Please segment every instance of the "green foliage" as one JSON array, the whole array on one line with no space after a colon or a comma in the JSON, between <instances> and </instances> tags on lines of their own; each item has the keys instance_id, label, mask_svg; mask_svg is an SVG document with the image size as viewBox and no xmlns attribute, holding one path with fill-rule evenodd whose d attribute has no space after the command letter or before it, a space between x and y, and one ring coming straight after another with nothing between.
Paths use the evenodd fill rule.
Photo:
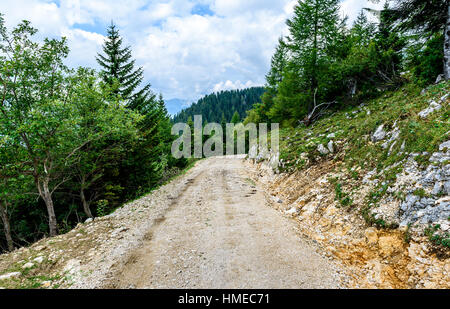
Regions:
<instances>
[{"instance_id":1,"label":"green foliage","mask_svg":"<svg viewBox=\"0 0 450 309\"><path fill-rule=\"evenodd\" d=\"M312 95L308 92L302 92L301 86L298 82L297 74L292 70L286 70L283 81L278 85L278 94L273 101L273 105L266 115L270 120L272 122L280 123L284 126L292 126L296 125L297 121L303 117L308 111L308 105Z\"/></svg>"},{"instance_id":2,"label":"green foliage","mask_svg":"<svg viewBox=\"0 0 450 309\"><path fill-rule=\"evenodd\" d=\"M414 77L414 81L418 83L421 86L425 86L434 82L439 74L443 74L443 69L442 64L444 60L443 48L442 47L444 43L443 34L439 33L433 35L431 39L426 42L424 47L422 44L416 44L410 47L408 51L409 56L407 65L411 70Z\"/></svg>"},{"instance_id":3,"label":"green foliage","mask_svg":"<svg viewBox=\"0 0 450 309\"><path fill-rule=\"evenodd\" d=\"M238 113L239 112L235 112L232 117L231 119L231 123L236 124L240 122L240 117Z\"/></svg>"},{"instance_id":4,"label":"green foliage","mask_svg":"<svg viewBox=\"0 0 450 309\"><path fill-rule=\"evenodd\" d=\"M404 239L405 243L409 244L410 242L412 237L410 229L411 229L411 226L410 222L407 226L407 228L404 234Z\"/></svg>"},{"instance_id":5,"label":"green foliage","mask_svg":"<svg viewBox=\"0 0 450 309\"><path fill-rule=\"evenodd\" d=\"M154 97L150 90L150 85L148 84L138 91L137 90L138 86L142 83L144 77L143 67L135 68L135 60L132 60L131 47L122 47L123 41L114 23L112 23L107 30L107 38L103 47L103 54L98 54L96 60L102 68L101 74L104 81L112 88L114 93L118 95L122 98L127 101L128 106L133 109L142 111L146 109L148 101L151 101Z\"/></svg>"},{"instance_id":6,"label":"green foliage","mask_svg":"<svg viewBox=\"0 0 450 309\"><path fill-rule=\"evenodd\" d=\"M345 26L346 20L339 17L339 1L329 0L311 1L299 1L294 11L294 16L288 21L289 35L280 40L272 60L271 68L267 76L267 93L262 98L262 103L255 105L254 109L248 112L247 122L253 121L260 122L264 121L281 123L285 127L289 126L296 127L301 121L307 125L324 115L324 111L332 105L334 109L341 109L359 100L375 97L380 89L395 88L403 82L400 73L403 63L403 50L406 44L405 38L397 31L390 17L390 10L387 5L380 11L378 27L369 22L363 10L349 30Z\"/></svg>"},{"instance_id":7,"label":"green foliage","mask_svg":"<svg viewBox=\"0 0 450 309\"><path fill-rule=\"evenodd\" d=\"M235 112L237 112L240 119L244 119L248 110L250 110L259 99L264 92L264 88L260 87L255 87L247 89L239 90L223 91L205 96L189 107L174 116L173 123L187 123L190 116L192 118L196 115L202 115L204 123L210 122L221 123L224 119L226 123L230 122Z\"/></svg>"},{"instance_id":8,"label":"green foliage","mask_svg":"<svg viewBox=\"0 0 450 309\"><path fill-rule=\"evenodd\" d=\"M425 229L424 234L425 236L429 238L430 242L431 242L436 246L445 248L449 249L450 247L450 233L446 233L442 234L443 233L439 233L441 226L439 225L430 226Z\"/></svg>"},{"instance_id":9,"label":"green foliage","mask_svg":"<svg viewBox=\"0 0 450 309\"><path fill-rule=\"evenodd\" d=\"M187 162L175 160L169 156L172 137L170 133L170 120L162 97L156 98L146 85L141 91L135 91L142 81L142 69L134 70L129 48L121 49L121 40L115 29L110 29L110 36L105 46L111 58L118 60L109 64L113 74L108 77L106 73L98 74L93 70L86 68L70 69L63 64L69 52L65 39L45 39L40 43L33 40L37 32L26 20L10 31L5 28L2 14L0 17L0 86L2 94L0 105L0 202L1 226L5 233L0 236L0 251L35 241L44 236L67 231L87 217L107 214L137 194L149 191L165 179L166 175L184 168ZM98 206L91 213L90 205Z\"/></svg>"},{"instance_id":10,"label":"green foliage","mask_svg":"<svg viewBox=\"0 0 450 309\"><path fill-rule=\"evenodd\" d=\"M394 22L399 22L399 28L403 30L418 30L426 33L433 32L440 32L447 21L448 1L446 0L432 0L428 1L418 0L403 0L395 2L395 6L390 11L390 19Z\"/></svg>"},{"instance_id":11,"label":"green foliage","mask_svg":"<svg viewBox=\"0 0 450 309\"><path fill-rule=\"evenodd\" d=\"M338 201L340 206L344 207L351 206L353 202L349 194L343 191L342 184L340 183L338 178L333 178L335 179L330 179L330 181L333 185L334 183L335 191L335 200Z\"/></svg>"},{"instance_id":12,"label":"green foliage","mask_svg":"<svg viewBox=\"0 0 450 309\"><path fill-rule=\"evenodd\" d=\"M97 202L97 215L100 217L104 216L109 214L108 208L109 204L108 200L100 200L98 201Z\"/></svg>"},{"instance_id":13,"label":"green foliage","mask_svg":"<svg viewBox=\"0 0 450 309\"><path fill-rule=\"evenodd\" d=\"M318 89L318 100L327 99L329 94L323 91L328 83L328 75L330 66L337 58L335 47L339 45L343 29L339 14L339 0L305 0L298 3L294 9L294 16L286 22L290 33L285 40L289 51L289 63L284 71L286 75L280 83L277 98L274 105L269 114L273 116L278 114L281 110L280 105L286 104L290 114L290 118L300 119L313 109L314 94Z\"/></svg>"}]
</instances>

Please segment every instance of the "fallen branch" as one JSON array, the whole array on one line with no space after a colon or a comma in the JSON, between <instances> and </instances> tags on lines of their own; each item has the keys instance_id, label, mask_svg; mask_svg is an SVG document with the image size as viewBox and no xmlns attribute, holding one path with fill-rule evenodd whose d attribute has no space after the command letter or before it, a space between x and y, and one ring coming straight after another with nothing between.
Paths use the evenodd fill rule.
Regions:
<instances>
[{"instance_id":1,"label":"fallen branch","mask_svg":"<svg viewBox=\"0 0 450 309\"><path fill-rule=\"evenodd\" d=\"M314 122L321 117L328 108L332 105L337 103L337 101L325 102L317 105L316 97L318 89L316 87L314 94L314 106L312 111L306 116L302 122L307 126L311 125Z\"/></svg>"}]
</instances>

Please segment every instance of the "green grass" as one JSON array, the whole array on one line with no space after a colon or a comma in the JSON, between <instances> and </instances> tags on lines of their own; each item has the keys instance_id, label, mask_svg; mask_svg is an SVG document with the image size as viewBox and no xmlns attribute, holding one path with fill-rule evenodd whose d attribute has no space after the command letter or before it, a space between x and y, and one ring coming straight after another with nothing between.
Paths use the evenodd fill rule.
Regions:
<instances>
[{"instance_id":1,"label":"green grass","mask_svg":"<svg viewBox=\"0 0 450 309\"><path fill-rule=\"evenodd\" d=\"M365 106L359 111L358 107L350 106L318 121L312 127L282 128L280 143L281 153L280 157L285 163L285 171L291 171L306 168L305 161L299 157L304 152L313 164L320 157L316 147L321 143L325 145L331 140L344 142L338 149L343 155L343 160L349 169L360 166L363 170L371 170L375 168L379 171L404 159L407 153L419 153L428 152L429 154L415 157L419 164L427 163L431 153L437 151L439 144L450 138L449 133L450 125L448 104L439 111L430 115L428 119L421 119L417 113L428 107L430 99L439 100L442 96L450 91L450 82L432 86L424 96L420 94L421 89L413 84L408 84L396 91L389 91L379 98L363 102ZM385 130L389 131L393 130L394 122L401 132L400 136L393 148L391 155L388 155L389 149L383 149L380 145L385 141L374 144L370 141L370 136L380 124L385 124ZM331 133L336 133L336 138L326 138ZM403 142L405 147L403 153L399 153ZM365 112L370 109L370 116ZM342 153L343 147L346 150Z\"/></svg>"},{"instance_id":2,"label":"green grass","mask_svg":"<svg viewBox=\"0 0 450 309\"><path fill-rule=\"evenodd\" d=\"M58 275L51 276L39 275L37 273L51 266L52 262L46 259L41 263L39 264L33 261L33 259L38 256L32 255L27 258L27 261L21 261L12 265L7 269L1 273L1 275L16 272L18 272L22 274L18 277L0 281L0 286L5 288L12 289L35 289L42 288L43 282L48 281L53 282L62 278ZM32 261L35 265L33 267L25 269L21 267L28 261Z\"/></svg>"},{"instance_id":3,"label":"green grass","mask_svg":"<svg viewBox=\"0 0 450 309\"><path fill-rule=\"evenodd\" d=\"M418 188L420 189L416 189L413 193L414 195L419 197L421 198L425 198L429 197L429 193L428 195L425 190L422 188Z\"/></svg>"},{"instance_id":4,"label":"green grass","mask_svg":"<svg viewBox=\"0 0 450 309\"><path fill-rule=\"evenodd\" d=\"M347 207L352 206L353 202L352 198L351 198L350 194L343 191L343 185L340 183L338 178L332 178L328 180L334 185L335 191L335 200L338 201L339 206L337 207Z\"/></svg>"},{"instance_id":5,"label":"green grass","mask_svg":"<svg viewBox=\"0 0 450 309\"><path fill-rule=\"evenodd\" d=\"M445 82L430 86L424 95L420 94L423 89L412 83L406 84L399 89L382 93L380 97L362 102L331 114L321 119L310 127L282 128L280 136L280 157L284 163L283 171L288 173L304 169L323 160L335 160L342 163L341 170L345 173L344 177L357 181L369 171L376 169L377 173L378 184L369 194L365 202L359 209L360 213L368 224L382 228L395 228L396 226L379 219L375 219L370 210L376 208L387 193L387 189L396 181L398 175L403 171L402 162L412 153L418 154L415 159L419 166L424 167L430 164L429 160L432 153L437 151L440 144L450 139L450 109L448 103L444 104L441 110L433 113L426 119L422 119L417 115L429 106L430 99L439 102L441 97L450 92L450 82ZM391 133L395 126L401 131L399 137L394 145L390 144L384 149L381 145L388 139L374 144L371 140L371 136L380 125L384 125L384 130ZM333 183L337 200L340 206L349 206L353 204L349 191L345 182L334 179ZM316 149L320 143L326 146L331 139L335 142L336 153L323 158ZM414 193L421 197L427 197L425 190L418 190ZM403 191L394 195L401 200L405 198ZM335 134L334 138L328 137L331 133ZM436 241L447 243L445 239ZM309 163L303 159L308 158Z\"/></svg>"},{"instance_id":6,"label":"green grass","mask_svg":"<svg viewBox=\"0 0 450 309\"><path fill-rule=\"evenodd\" d=\"M256 186L256 185L255 181L249 178L245 178L245 181L251 185L252 186Z\"/></svg>"},{"instance_id":7,"label":"green grass","mask_svg":"<svg viewBox=\"0 0 450 309\"><path fill-rule=\"evenodd\" d=\"M450 235L448 232L444 234L440 233L438 233L440 230L440 225L436 225L432 226L430 224L425 230L423 235L427 236L431 243L438 247L447 248L445 249L450 249Z\"/></svg>"}]
</instances>

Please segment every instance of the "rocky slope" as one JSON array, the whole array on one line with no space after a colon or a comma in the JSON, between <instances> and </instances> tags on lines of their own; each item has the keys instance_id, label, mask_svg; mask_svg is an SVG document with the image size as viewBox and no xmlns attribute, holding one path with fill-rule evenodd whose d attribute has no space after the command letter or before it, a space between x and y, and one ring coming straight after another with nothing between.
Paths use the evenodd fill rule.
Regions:
<instances>
[{"instance_id":1,"label":"rocky slope","mask_svg":"<svg viewBox=\"0 0 450 309\"><path fill-rule=\"evenodd\" d=\"M278 154L252 161L259 169L253 180L261 182L272 195L284 202L275 204L280 211L297 219L299 230L319 243L332 255L339 258L357 273L362 287L393 288L450 288L449 250L450 246L450 160L449 83L442 83L421 92L407 87L374 100L323 119L310 128L289 129L282 132L280 163L275 166Z\"/></svg>"}]
</instances>

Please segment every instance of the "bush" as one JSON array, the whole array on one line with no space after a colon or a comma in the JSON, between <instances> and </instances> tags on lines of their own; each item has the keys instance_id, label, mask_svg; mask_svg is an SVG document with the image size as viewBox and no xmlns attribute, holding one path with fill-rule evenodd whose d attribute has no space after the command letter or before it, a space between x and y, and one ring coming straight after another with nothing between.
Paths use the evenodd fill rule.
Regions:
<instances>
[{"instance_id":1,"label":"bush","mask_svg":"<svg viewBox=\"0 0 450 309\"><path fill-rule=\"evenodd\" d=\"M428 40L424 47L416 46L409 49L409 66L413 74L414 80L416 83L422 87L433 83L438 75L443 73L443 58L444 60L443 47L444 39L442 34L436 34L429 40Z\"/></svg>"}]
</instances>

